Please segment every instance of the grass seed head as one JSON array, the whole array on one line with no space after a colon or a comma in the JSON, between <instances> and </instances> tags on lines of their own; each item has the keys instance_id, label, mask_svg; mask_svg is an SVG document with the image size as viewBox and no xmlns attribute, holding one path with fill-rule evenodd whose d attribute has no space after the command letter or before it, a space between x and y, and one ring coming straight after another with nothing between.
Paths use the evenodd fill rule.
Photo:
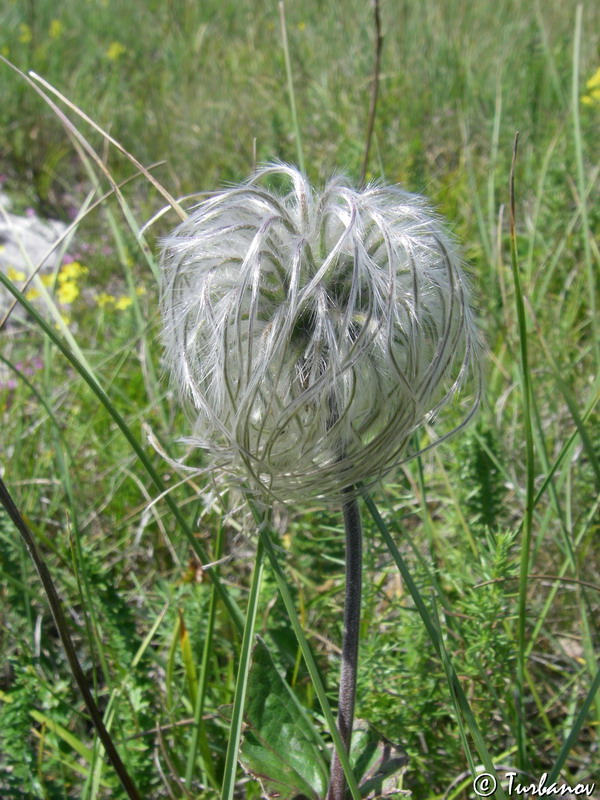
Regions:
<instances>
[{"instance_id":1,"label":"grass seed head","mask_svg":"<svg viewBox=\"0 0 600 800\"><path fill-rule=\"evenodd\" d=\"M194 431L189 441L211 452L214 464L285 502L315 497L337 501L343 489L377 480L402 460L411 434L452 399L468 375L478 375L479 344L467 284L454 243L425 201L394 186L372 185L359 191L337 176L318 193L296 168L278 164L267 166L243 184L221 192L203 202L163 243L161 302L166 357L176 383L193 409Z\"/></svg>"}]
</instances>

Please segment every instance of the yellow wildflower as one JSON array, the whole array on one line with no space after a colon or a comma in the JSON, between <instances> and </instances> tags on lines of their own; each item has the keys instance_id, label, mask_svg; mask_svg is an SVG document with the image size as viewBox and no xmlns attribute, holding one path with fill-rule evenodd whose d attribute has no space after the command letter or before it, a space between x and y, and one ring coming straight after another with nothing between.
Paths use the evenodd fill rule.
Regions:
<instances>
[{"instance_id":1,"label":"yellow wildflower","mask_svg":"<svg viewBox=\"0 0 600 800\"><path fill-rule=\"evenodd\" d=\"M32 40L33 36L31 27L25 23L21 23L19 26L19 34L18 38L19 42L25 44L29 44Z\"/></svg>"},{"instance_id":2,"label":"yellow wildflower","mask_svg":"<svg viewBox=\"0 0 600 800\"><path fill-rule=\"evenodd\" d=\"M25 280L26 276L25 273L10 266L7 271L8 277L12 282Z\"/></svg>"},{"instance_id":3,"label":"yellow wildflower","mask_svg":"<svg viewBox=\"0 0 600 800\"><path fill-rule=\"evenodd\" d=\"M46 287L50 287L54 282L54 275L52 274L46 274L41 276L41 280L42 284Z\"/></svg>"},{"instance_id":4,"label":"yellow wildflower","mask_svg":"<svg viewBox=\"0 0 600 800\"><path fill-rule=\"evenodd\" d=\"M75 282L71 281L65 281L60 284L57 290L57 296L60 303L65 304L73 302L79 296L79 288Z\"/></svg>"},{"instance_id":5,"label":"yellow wildflower","mask_svg":"<svg viewBox=\"0 0 600 800\"><path fill-rule=\"evenodd\" d=\"M138 296L142 296L146 294L146 290L145 287L141 286L136 289L136 295Z\"/></svg>"},{"instance_id":6,"label":"yellow wildflower","mask_svg":"<svg viewBox=\"0 0 600 800\"><path fill-rule=\"evenodd\" d=\"M131 306L133 301L129 296L121 296L116 300L115 305L115 309L120 310L124 310Z\"/></svg>"},{"instance_id":7,"label":"yellow wildflower","mask_svg":"<svg viewBox=\"0 0 600 800\"><path fill-rule=\"evenodd\" d=\"M102 291L97 297L96 301L99 307L104 308L107 304L115 303L115 297Z\"/></svg>"},{"instance_id":8,"label":"yellow wildflower","mask_svg":"<svg viewBox=\"0 0 600 800\"><path fill-rule=\"evenodd\" d=\"M80 277L88 272L88 268L84 266L78 261L74 261L64 265L61 269L58 278L60 283L76 280Z\"/></svg>"},{"instance_id":9,"label":"yellow wildflower","mask_svg":"<svg viewBox=\"0 0 600 800\"><path fill-rule=\"evenodd\" d=\"M6 45L4 45L0 50L0 54L6 58L8 59L10 55L10 48Z\"/></svg>"},{"instance_id":10,"label":"yellow wildflower","mask_svg":"<svg viewBox=\"0 0 600 800\"><path fill-rule=\"evenodd\" d=\"M49 35L51 39L55 39L59 38L62 33L64 28L63 24L60 20L55 18L51 22L49 28Z\"/></svg>"},{"instance_id":11,"label":"yellow wildflower","mask_svg":"<svg viewBox=\"0 0 600 800\"><path fill-rule=\"evenodd\" d=\"M588 81L587 80L586 86L589 90L600 89L600 66Z\"/></svg>"},{"instance_id":12,"label":"yellow wildflower","mask_svg":"<svg viewBox=\"0 0 600 800\"><path fill-rule=\"evenodd\" d=\"M304 21L300 21L297 26L297 29L300 31L304 31L306 28L306 24Z\"/></svg>"},{"instance_id":13,"label":"yellow wildflower","mask_svg":"<svg viewBox=\"0 0 600 800\"><path fill-rule=\"evenodd\" d=\"M120 42L114 41L109 46L106 52L106 56L111 60L116 60L120 58L126 51L126 47L122 44Z\"/></svg>"},{"instance_id":14,"label":"yellow wildflower","mask_svg":"<svg viewBox=\"0 0 600 800\"><path fill-rule=\"evenodd\" d=\"M587 90L589 90L587 94L582 96L581 99L582 104L590 106L600 104L600 66L586 83Z\"/></svg>"},{"instance_id":15,"label":"yellow wildflower","mask_svg":"<svg viewBox=\"0 0 600 800\"><path fill-rule=\"evenodd\" d=\"M36 299L40 296L40 294L39 290L35 288L31 288L26 292L25 297L28 301L30 301Z\"/></svg>"}]
</instances>

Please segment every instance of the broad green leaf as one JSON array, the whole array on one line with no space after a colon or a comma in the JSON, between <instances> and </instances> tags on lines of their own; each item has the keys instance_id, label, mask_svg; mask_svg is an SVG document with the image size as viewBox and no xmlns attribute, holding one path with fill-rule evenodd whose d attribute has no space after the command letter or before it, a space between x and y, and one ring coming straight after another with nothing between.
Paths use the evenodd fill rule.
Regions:
<instances>
[{"instance_id":1,"label":"broad green leaf","mask_svg":"<svg viewBox=\"0 0 600 800\"><path fill-rule=\"evenodd\" d=\"M329 755L318 733L294 694L279 673L264 642L259 639L254 649L248 685L248 700L244 717L245 724L244 735L238 759L246 772L260 782L264 797L282 800L296 800L303 798L322 800L327 792ZM354 727L350 759L361 788L361 795L366 800L410 794L402 789L402 777L409 759L404 751L383 738L364 721L358 720ZM227 715L229 708L223 708L221 712Z\"/></svg>"},{"instance_id":2,"label":"broad green leaf","mask_svg":"<svg viewBox=\"0 0 600 800\"><path fill-rule=\"evenodd\" d=\"M361 796L367 800L375 800L379 798L397 797L410 795L409 791L402 789L403 776L409 760L405 751L399 746L393 744L379 734L365 720L356 720L353 727L353 732L350 759L360 786Z\"/></svg>"},{"instance_id":3,"label":"broad green leaf","mask_svg":"<svg viewBox=\"0 0 600 800\"><path fill-rule=\"evenodd\" d=\"M239 755L239 761L245 771L261 782L264 797L288 800L302 796L315 800L325 796L328 778L328 769L321 740L310 720L293 693L279 673L263 641L259 639L253 651L253 658L248 684L248 699L244 717L245 725L244 736ZM228 709L224 708L221 712L227 715Z\"/></svg>"}]
</instances>

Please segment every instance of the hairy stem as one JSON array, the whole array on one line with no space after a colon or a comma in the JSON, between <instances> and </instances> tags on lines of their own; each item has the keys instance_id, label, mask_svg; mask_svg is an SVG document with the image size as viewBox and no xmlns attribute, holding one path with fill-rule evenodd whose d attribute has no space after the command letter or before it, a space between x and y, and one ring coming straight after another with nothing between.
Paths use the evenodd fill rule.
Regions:
<instances>
[{"instance_id":1,"label":"hairy stem","mask_svg":"<svg viewBox=\"0 0 600 800\"><path fill-rule=\"evenodd\" d=\"M343 505L346 540L346 577L342 657L337 726L346 751L350 750L356 695L362 580L362 534L360 512L357 499L352 499ZM327 800L344 800L346 793L346 781L338 754L334 752L332 760Z\"/></svg>"}]
</instances>

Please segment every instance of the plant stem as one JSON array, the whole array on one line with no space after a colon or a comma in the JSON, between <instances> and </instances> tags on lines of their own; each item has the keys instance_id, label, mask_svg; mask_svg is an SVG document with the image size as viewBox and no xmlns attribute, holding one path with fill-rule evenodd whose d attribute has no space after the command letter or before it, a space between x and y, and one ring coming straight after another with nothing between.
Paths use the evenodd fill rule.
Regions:
<instances>
[{"instance_id":1,"label":"plant stem","mask_svg":"<svg viewBox=\"0 0 600 800\"><path fill-rule=\"evenodd\" d=\"M225 763L221 793L221 800L233 800L237 767L237 762L243 723L243 713L250 670L250 666L254 641L254 633L257 614L264 563L264 541L260 537L256 551L255 564L247 610L232 710L230 731Z\"/></svg>"},{"instance_id":2,"label":"plant stem","mask_svg":"<svg viewBox=\"0 0 600 800\"><path fill-rule=\"evenodd\" d=\"M377 107L381 62L381 57L383 45L383 35L381 30L380 4L379 0L373 0L375 27L375 58L374 71L371 89L371 95L365 149L361 173L361 184L365 183L374 128Z\"/></svg>"},{"instance_id":3,"label":"plant stem","mask_svg":"<svg viewBox=\"0 0 600 800\"><path fill-rule=\"evenodd\" d=\"M286 26L284 1L280 0L279 5L280 21L285 62L288 85L288 90L290 105L292 116L292 125L296 140L298 166L301 172L305 175L305 167L300 129L297 116L293 78Z\"/></svg>"},{"instance_id":4,"label":"plant stem","mask_svg":"<svg viewBox=\"0 0 600 800\"><path fill-rule=\"evenodd\" d=\"M299 620L289 588L287 584L268 531L265 527L261 525L259 532L275 576L280 594L302 653L308 671L335 746L341 754L341 760L344 765L351 795L354 800L361 800L360 792L349 763L339 731L330 708L319 670ZM256 506L247 494L247 499L255 519L259 525L262 520Z\"/></svg>"},{"instance_id":5,"label":"plant stem","mask_svg":"<svg viewBox=\"0 0 600 800\"><path fill-rule=\"evenodd\" d=\"M362 584L362 534L360 512L357 498L344 503L343 510L346 539L345 559L346 563L346 577L343 638L342 645L342 657L337 726L345 748L349 754L351 741L356 694ZM332 760L327 800L344 800L346 793L346 781L338 754L334 752Z\"/></svg>"}]
</instances>

